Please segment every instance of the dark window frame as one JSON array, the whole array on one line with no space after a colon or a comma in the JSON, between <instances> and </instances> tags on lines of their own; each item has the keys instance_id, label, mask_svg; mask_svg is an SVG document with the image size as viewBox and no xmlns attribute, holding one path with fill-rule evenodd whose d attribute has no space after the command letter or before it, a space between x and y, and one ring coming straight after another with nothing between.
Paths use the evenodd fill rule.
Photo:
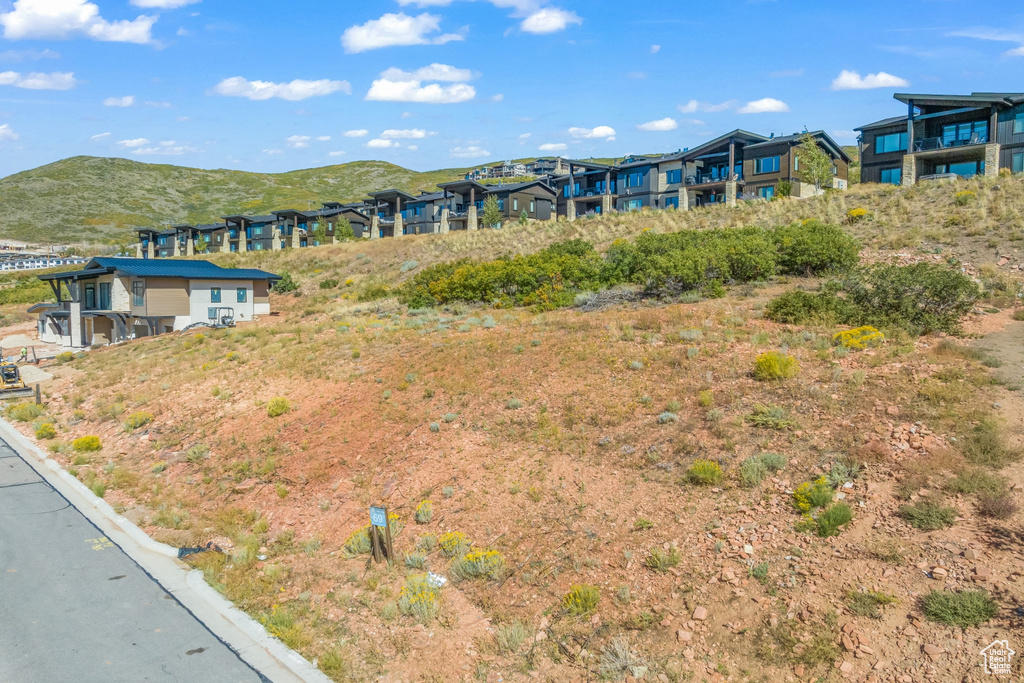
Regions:
<instances>
[{"instance_id":1,"label":"dark window frame","mask_svg":"<svg viewBox=\"0 0 1024 683\"><path fill-rule=\"evenodd\" d=\"M142 280L137 280L132 282L132 305L136 307L145 306L146 283Z\"/></svg>"},{"instance_id":2,"label":"dark window frame","mask_svg":"<svg viewBox=\"0 0 1024 683\"><path fill-rule=\"evenodd\" d=\"M247 289L244 287L236 288L236 303L247 303Z\"/></svg>"},{"instance_id":3,"label":"dark window frame","mask_svg":"<svg viewBox=\"0 0 1024 683\"><path fill-rule=\"evenodd\" d=\"M212 287L210 290L210 295L211 303L222 303L222 287Z\"/></svg>"}]
</instances>

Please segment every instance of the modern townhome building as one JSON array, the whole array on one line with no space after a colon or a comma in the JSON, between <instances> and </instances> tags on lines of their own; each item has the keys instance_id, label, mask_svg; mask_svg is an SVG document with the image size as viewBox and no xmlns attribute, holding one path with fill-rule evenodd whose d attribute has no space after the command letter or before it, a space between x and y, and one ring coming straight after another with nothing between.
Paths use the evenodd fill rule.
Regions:
<instances>
[{"instance_id":1,"label":"modern townhome building","mask_svg":"<svg viewBox=\"0 0 1024 683\"><path fill-rule=\"evenodd\" d=\"M281 277L261 270L223 268L207 261L160 261L124 258L92 258L82 270L38 276L41 280L50 284L57 302L33 306L28 312L38 314L38 332L41 341L74 348L102 345L181 330L195 323L218 321L226 315L238 321L247 321L270 313L269 287Z\"/></svg>"},{"instance_id":2,"label":"modern townhome building","mask_svg":"<svg viewBox=\"0 0 1024 683\"><path fill-rule=\"evenodd\" d=\"M489 186L486 198L496 198L498 208L506 222L520 219L524 212L529 220L547 221L553 219L556 192L552 187L540 180L505 185Z\"/></svg>"},{"instance_id":3,"label":"modern townhome building","mask_svg":"<svg viewBox=\"0 0 1024 683\"><path fill-rule=\"evenodd\" d=\"M814 184L805 180L800 169L799 149L805 134L801 133L788 136L772 137L765 141L745 145L743 149L742 174L744 198L759 198L770 199L777 194L781 182L787 181L791 196L805 198L814 196L818 191ZM852 159L832 138L822 131L810 132L818 145L832 160L831 184L825 189L848 190L849 165Z\"/></svg>"},{"instance_id":4,"label":"modern townhome building","mask_svg":"<svg viewBox=\"0 0 1024 683\"><path fill-rule=\"evenodd\" d=\"M893 98L907 106L906 115L885 119L860 127L861 182L913 185L919 180L998 175L1003 168L1015 173L1024 172L1024 93L993 93L977 92L970 95L895 94Z\"/></svg>"}]
</instances>

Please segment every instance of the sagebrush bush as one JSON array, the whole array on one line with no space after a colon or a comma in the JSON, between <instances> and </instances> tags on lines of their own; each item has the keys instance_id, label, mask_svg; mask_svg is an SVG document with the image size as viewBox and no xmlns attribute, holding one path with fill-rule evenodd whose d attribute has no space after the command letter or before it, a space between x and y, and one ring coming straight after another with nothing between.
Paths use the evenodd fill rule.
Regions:
<instances>
[{"instance_id":1,"label":"sagebrush bush","mask_svg":"<svg viewBox=\"0 0 1024 683\"><path fill-rule=\"evenodd\" d=\"M427 574L415 574L407 578L399 596L399 608L404 615L412 616L421 623L428 623L436 617L440 609L441 589L432 582Z\"/></svg>"},{"instance_id":2,"label":"sagebrush bush","mask_svg":"<svg viewBox=\"0 0 1024 683\"><path fill-rule=\"evenodd\" d=\"M819 514L815 520L816 524L816 531L819 537L825 538L837 535L841 532L841 528L851 522L853 518L853 512L849 505L845 503L837 503Z\"/></svg>"},{"instance_id":3,"label":"sagebrush bush","mask_svg":"<svg viewBox=\"0 0 1024 683\"><path fill-rule=\"evenodd\" d=\"M55 359L58 363L63 364L69 363L75 359L75 357L73 353L69 351L65 351L60 353L55 356Z\"/></svg>"},{"instance_id":4,"label":"sagebrush bush","mask_svg":"<svg viewBox=\"0 0 1024 683\"><path fill-rule=\"evenodd\" d=\"M57 434L55 426L53 423L42 423L35 431L35 438L42 440L47 440L56 438Z\"/></svg>"},{"instance_id":5,"label":"sagebrush bush","mask_svg":"<svg viewBox=\"0 0 1024 683\"><path fill-rule=\"evenodd\" d=\"M452 575L459 579L488 578L495 580L501 579L505 569L505 559L501 552L493 550L482 550L469 552L453 561L450 568Z\"/></svg>"},{"instance_id":6,"label":"sagebrush bush","mask_svg":"<svg viewBox=\"0 0 1024 683\"><path fill-rule=\"evenodd\" d=\"M851 591L847 597L847 604L852 614L859 616L880 619L882 615L880 608L881 607L897 602L895 598L886 594L875 591L864 592L858 591Z\"/></svg>"},{"instance_id":7,"label":"sagebrush bush","mask_svg":"<svg viewBox=\"0 0 1024 683\"><path fill-rule=\"evenodd\" d=\"M797 422L791 417L788 411L779 406L756 404L751 414L746 417L746 421L751 424L759 427L777 430L783 430L795 428L798 426Z\"/></svg>"},{"instance_id":8,"label":"sagebrush bush","mask_svg":"<svg viewBox=\"0 0 1024 683\"><path fill-rule=\"evenodd\" d=\"M600 593L598 588L592 585L586 584L581 584L577 585L573 585L568 593L562 598L562 606L568 613L574 616L587 616L595 611L600 600Z\"/></svg>"},{"instance_id":9,"label":"sagebrush bush","mask_svg":"<svg viewBox=\"0 0 1024 683\"><path fill-rule=\"evenodd\" d=\"M758 487L768 473L779 472L785 466L785 460L782 456L772 453L764 453L748 457L741 464L739 468L739 476L743 485L749 488Z\"/></svg>"},{"instance_id":10,"label":"sagebrush bush","mask_svg":"<svg viewBox=\"0 0 1024 683\"><path fill-rule=\"evenodd\" d=\"M707 486L716 485L722 481L724 476L721 466L717 463L711 460L701 459L693 463L687 471L686 475L686 479L690 482L697 485Z\"/></svg>"},{"instance_id":11,"label":"sagebrush bush","mask_svg":"<svg viewBox=\"0 0 1024 683\"><path fill-rule=\"evenodd\" d=\"M288 412L291 408L290 403L287 398L281 397L276 397L271 399L268 404L267 413L269 417L274 418L281 416Z\"/></svg>"},{"instance_id":12,"label":"sagebrush bush","mask_svg":"<svg viewBox=\"0 0 1024 683\"><path fill-rule=\"evenodd\" d=\"M1021 450L1010 446L999 422L992 418L986 418L979 421L972 431L960 438L960 449L966 459L974 464L991 468L996 470L1001 469L1021 458Z\"/></svg>"},{"instance_id":13,"label":"sagebrush bush","mask_svg":"<svg viewBox=\"0 0 1024 683\"><path fill-rule=\"evenodd\" d=\"M126 432L131 432L148 424L154 419L154 415L148 412L140 411L134 413L128 417L123 426Z\"/></svg>"},{"instance_id":14,"label":"sagebrush bush","mask_svg":"<svg viewBox=\"0 0 1024 683\"><path fill-rule=\"evenodd\" d=\"M964 629L978 626L996 616L999 610L998 606L988 593L982 590L957 592L942 590L934 590L922 598L922 610L926 618L932 621Z\"/></svg>"},{"instance_id":15,"label":"sagebrush bush","mask_svg":"<svg viewBox=\"0 0 1024 683\"><path fill-rule=\"evenodd\" d=\"M670 568L677 566L680 562L682 558L681 552L677 548L672 547L667 551L657 547L651 550L645 561L646 566L656 572L665 572Z\"/></svg>"},{"instance_id":16,"label":"sagebrush bush","mask_svg":"<svg viewBox=\"0 0 1024 683\"><path fill-rule=\"evenodd\" d=\"M759 355L756 359L754 366L754 377L759 381L773 381L793 378L799 373L800 365L796 358L787 354L777 351L771 351Z\"/></svg>"},{"instance_id":17,"label":"sagebrush bush","mask_svg":"<svg viewBox=\"0 0 1024 683\"><path fill-rule=\"evenodd\" d=\"M99 437L92 435L88 436L84 436L74 440L72 443L72 448L77 452L94 452L99 451L103 448Z\"/></svg>"},{"instance_id":18,"label":"sagebrush bush","mask_svg":"<svg viewBox=\"0 0 1024 683\"><path fill-rule=\"evenodd\" d=\"M468 537L462 532L455 531L441 534L437 538L437 542L443 554L449 558L463 555L468 551L472 544Z\"/></svg>"},{"instance_id":19,"label":"sagebrush bush","mask_svg":"<svg viewBox=\"0 0 1024 683\"><path fill-rule=\"evenodd\" d=\"M431 501L427 500L424 500L417 506L414 518L417 524L427 524L432 520L433 514L433 507Z\"/></svg>"},{"instance_id":20,"label":"sagebrush bush","mask_svg":"<svg viewBox=\"0 0 1024 683\"><path fill-rule=\"evenodd\" d=\"M987 491L979 494L977 502L978 511L982 516L993 519L1005 520L1013 518L1020 509L1014 495L1007 491L1003 491L995 492Z\"/></svg>"},{"instance_id":21,"label":"sagebrush bush","mask_svg":"<svg viewBox=\"0 0 1024 683\"><path fill-rule=\"evenodd\" d=\"M6 411L8 418L18 422L30 422L41 416L44 412L42 407L33 403L23 403L10 406Z\"/></svg>"}]
</instances>

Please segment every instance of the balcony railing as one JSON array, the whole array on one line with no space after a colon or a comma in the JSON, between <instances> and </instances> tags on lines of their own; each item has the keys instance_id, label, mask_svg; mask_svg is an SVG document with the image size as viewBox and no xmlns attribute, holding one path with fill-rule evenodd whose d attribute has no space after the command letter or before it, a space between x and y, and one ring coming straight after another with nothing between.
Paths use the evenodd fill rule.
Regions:
<instances>
[{"instance_id":1,"label":"balcony railing","mask_svg":"<svg viewBox=\"0 0 1024 683\"><path fill-rule=\"evenodd\" d=\"M914 145L915 152L942 150L945 149L953 149L967 146L987 144L988 140L987 134L974 133L969 139L961 139L949 140L943 137L926 138L915 140Z\"/></svg>"},{"instance_id":2,"label":"balcony railing","mask_svg":"<svg viewBox=\"0 0 1024 683\"><path fill-rule=\"evenodd\" d=\"M700 175L696 176L687 176L684 183L689 186L728 182L730 178L726 176L712 175ZM730 180L742 181L744 177L740 174L735 174Z\"/></svg>"},{"instance_id":3,"label":"balcony railing","mask_svg":"<svg viewBox=\"0 0 1024 683\"><path fill-rule=\"evenodd\" d=\"M606 194L605 190L601 188L582 188L578 190L574 190L573 195L574 198L599 197ZM610 192L614 195L614 186Z\"/></svg>"}]
</instances>

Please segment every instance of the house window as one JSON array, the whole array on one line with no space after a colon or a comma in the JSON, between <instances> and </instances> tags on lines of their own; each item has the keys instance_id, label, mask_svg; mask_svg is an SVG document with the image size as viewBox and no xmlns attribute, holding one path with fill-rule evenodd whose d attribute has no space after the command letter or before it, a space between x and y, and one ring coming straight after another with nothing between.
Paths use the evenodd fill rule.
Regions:
<instances>
[{"instance_id":1,"label":"house window","mask_svg":"<svg viewBox=\"0 0 1024 683\"><path fill-rule=\"evenodd\" d=\"M676 169L667 171L666 176L666 180L667 184L678 184L682 182L682 169Z\"/></svg>"},{"instance_id":2,"label":"house window","mask_svg":"<svg viewBox=\"0 0 1024 683\"><path fill-rule=\"evenodd\" d=\"M678 208L679 206L679 197L670 197L665 200L665 208L671 207Z\"/></svg>"},{"instance_id":3,"label":"house window","mask_svg":"<svg viewBox=\"0 0 1024 683\"><path fill-rule=\"evenodd\" d=\"M793 170L795 171L799 171L799 164L800 158L799 154L794 154L793 157Z\"/></svg>"},{"instance_id":4,"label":"house window","mask_svg":"<svg viewBox=\"0 0 1024 683\"><path fill-rule=\"evenodd\" d=\"M157 244L163 246L167 244L167 238L166 236L158 237Z\"/></svg>"},{"instance_id":5,"label":"house window","mask_svg":"<svg viewBox=\"0 0 1024 683\"><path fill-rule=\"evenodd\" d=\"M263 225L259 225L252 228L252 235L256 237L262 236L263 232Z\"/></svg>"},{"instance_id":6,"label":"house window","mask_svg":"<svg viewBox=\"0 0 1024 683\"><path fill-rule=\"evenodd\" d=\"M513 198L513 211L518 211L519 207L518 204L518 200L517 198Z\"/></svg>"},{"instance_id":7,"label":"house window","mask_svg":"<svg viewBox=\"0 0 1024 683\"><path fill-rule=\"evenodd\" d=\"M935 166L935 174L954 174L966 178L970 178L984 172L985 168L985 162L965 162L949 164L941 164Z\"/></svg>"},{"instance_id":8,"label":"house window","mask_svg":"<svg viewBox=\"0 0 1024 683\"><path fill-rule=\"evenodd\" d=\"M780 168L780 156L774 156L772 157L768 157L755 159L755 173L760 174L778 172Z\"/></svg>"},{"instance_id":9,"label":"house window","mask_svg":"<svg viewBox=\"0 0 1024 683\"><path fill-rule=\"evenodd\" d=\"M134 281L132 284L132 290L133 306L139 307L145 304L145 281Z\"/></svg>"},{"instance_id":10,"label":"house window","mask_svg":"<svg viewBox=\"0 0 1024 683\"><path fill-rule=\"evenodd\" d=\"M498 209L502 211L504 211L505 206L505 202L504 199L498 199L497 201Z\"/></svg>"},{"instance_id":11,"label":"house window","mask_svg":"<svg viewBox=\"0 0 1024 683\"><path fill-rule=\"evenodd\" d=\"M627 201L625 206L627 211L638 211L642 208L643 204L642 199L632 199Z\"/></svg>"},{"instance_id":12,"label":"house window","mask_svg":"<svg viewBox=\"0 0 1024 683\"><path fill-rule=\"evenodd\" d=\"M88 310L92 310L96 309L96 289L95 284L85 284L85 308Z\"/></svg>"},{"instance_id":13,"label":"house window","mask_svg":"<svg viewBox=\"0 0 1024 683\"><path fill-rule=\"evenodd\" d=\"M759 189L758 193L759 197L764 199L769 200L773 199L775 192L775 186L767 186Z\"/></svg>"},{"instance_id":14,"label":"house window","mask_svg":"<svg viewBox=\"0 0 1024 683\"><path fill-rule=\"evenodd\" d=\"M221 288L215 287L210 289L210 297L211 303L221 303L222 299Z\"/></svg>"},{"instance_id":15,"label":"house window","mask_svg":"<svg viewBox=\"0 0 1024 683\"><path fill-rule=\"evenodd\" d=\"M886 184L900 185L902 181L902 168L882 169L880 179L881 183Z\"/></svg>"},{"instance_id":16,"label":"house window","mask_svg":"<svg viewBox=\"0 0 1024 683\"><path fill-rule=\"evenodd\" d=\"M535 202L531 200L529 207L529 212L532 214L536 213L535 212Z\"/></svg>"},{"instance_id":17,"label":"house window","mask_svg":"<svg viewBox=\"0 0 1024 683\"><path fill-rule=\"evenodd\" d=\"M876 137L875 154L891 153L908 150L908 133L897 133L899 134L880 135Z\"/></svg>"},{"instance_id":18,"label":"house window","mask_svg":"<svg viewBox=\"0 0 1024 683\"><path fill-rule=\"evenodd\" d=\"M1016 115L1014 119L1013 131L1013 135L1024 134L1024 112L1021 112Z\"/></svg>"},{"instance_id":19,"label":"house window","mask_svg":"<svg viewBox=\"0 0 1024 683\"><path fill-rule=\"evenodd\" d=\"M563 194L565 198L569 198L571 190L570 185L565 185L563 189Z\"/></svg>"},{"instance_id":20,"label":"house window","mask_svg":"<svg viewBox=\"0 0 1024 683\"><path fill-rule=\"evenodd\" d=\"M1018 152L1013 154L1012 161L1012 173L1024 173L1024 152Z\"/></svg>"},{"instance_id":21,"label":"house window","mask_svg":"<svg viewBox=\"0 0 1024 683\"><path fill-rule=\"evenodd\" d=\"M237 288L237 303L247 303L247 291L245 287Z\"/></svg>"}]
</instances>

